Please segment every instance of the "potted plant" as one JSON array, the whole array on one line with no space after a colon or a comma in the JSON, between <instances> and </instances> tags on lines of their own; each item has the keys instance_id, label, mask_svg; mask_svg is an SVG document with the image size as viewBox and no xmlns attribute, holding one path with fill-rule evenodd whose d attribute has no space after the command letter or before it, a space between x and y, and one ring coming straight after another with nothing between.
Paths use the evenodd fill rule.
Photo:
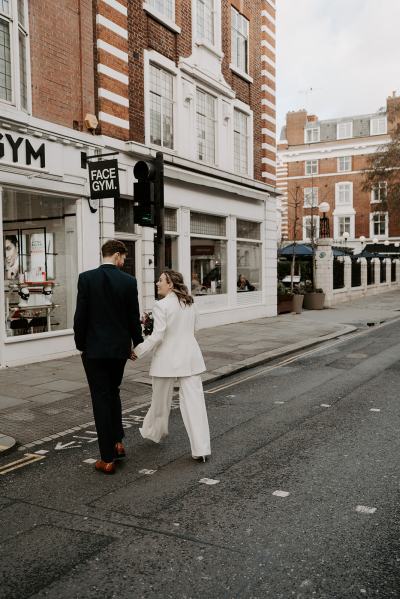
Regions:
<instances>
[{"instance_id":1,"label":"potted plant","mask_svg":"<svg viewBox=\"0 0 400 599\"><path fill-rule=\"evenodd\" d=\"M306 309L314 310L319 309L323 309L325 301L325 294L322 288L314 288L311 281L307 281L305 287L305 293L304 297L303 306Z\"/></svg>"},{"instance_id":2,"label":"potted plant","mask_svg":"<svg viewBox=\"0 0 400 599\"><path fill-rule=\"evenodd\" d=\"M285 286L282 282L278 282L277 291L277 313L279 314L287 312L293 312L293 299L294 295L292 291Z\"/></svg>"},{"instance_id":3,"label":"potted plant","mask_svg":"<svg viewBox=\"0 0 400 599\"><path fill-rule=\"evenodd\" d=\"M296 313L296 314L300 314L302 311L303 304L304 300L304 290L300 284L298 285L293 287L292 306L292 311Z\"/></svg>"}]
</instances>

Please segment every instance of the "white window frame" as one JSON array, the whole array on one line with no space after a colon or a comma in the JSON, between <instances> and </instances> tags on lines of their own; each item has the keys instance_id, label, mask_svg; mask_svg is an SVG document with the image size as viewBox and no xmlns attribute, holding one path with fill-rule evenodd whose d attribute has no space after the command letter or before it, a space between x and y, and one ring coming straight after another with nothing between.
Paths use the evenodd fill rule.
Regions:
<instances>
[{"instance_id":1,"label":"white window frame","mask_svg":"<svg viewBox=\"0 0 400 599\"><path fill-rule=\"evenodd\" d=\"M383 239L388 237L389 221L387 212L374 212L370 213L370 237L371 239L375 237L379 239ZM385 222L385 229L384 233L375 233L374 230L374 217L375 215L379 215L384 218Z\"/></svg>"},{"instance_id":2,"label":"white window frame","mask_svg":"<svg viewBox=\"0 0 400 599\"><path fill-rule=\"evenodd\" d=\"M303 195L304 199L303 206L305 208L317 208L319 204L318 198L319 192L319 188L317 187L306 187L308 188L303 188Z\"/></svg>"},{"instance_id":3,"label":"white window frame","mask_svg":"<svg viewBox=\"0 0 400 599\"><path fill-rule=\"evenodd\" d=\"M9 13L0 13L0 20L7 23L9 28L10 38L11 70L11 100L0 98L0 104L12 106L21 111L30 114L32 101L31 92L30 51L29 34L29 17L27 0L22 0L24 13L23 16L24 24L19 22L18 13L18 4L17 0L10 0L9 4L10 8ZM25 39L25 58L26 80L26 106L22 106L21 95L20 56L19 36L21 34Z\"/></svg>"},{"instance_id":4,"label":"white window frame","mask_svg":"<svg viewBox=\"0 0 400 599\"><path fill-rule=\"evenodd\" d=\"M352 156L342 156L337 158L337 171L340 172L348 172L352 170ZM343 168L342 161L349 162L348 168Z\"/></svg>"},{"instance_id":5,"label":"white window frame","mask_svg":"<svg viewBox=\"0 0 400 599\"><path fill-rule=\"evenodd\" d=\"M306 144L319 142L320 140L320 128L318 127L309 127L304 129L304 143Z\"/></svg>"},{"instance_id":6,"label":"white window frame","mask_svg":"<svg viewBox=\"0 0 400 599\"><path fill-rule=\"evenodd\" d=\"M236 72L248 75L249 73L249 47L250 43L249 34L249 20L235 8L231 5L231 63L230 68ZM237 52L239 43L245 46L245 61L244 68L240 65L236 59L237 57ZM234 26L234 17L246 26L246 34Z\"/></svg>"},{"instance_id":7,"label":"white window frame","mask_svg":"<svg viewBox=\"0 0 400 599\"><path fill-rule=\"evenodd\" d=\"M344 214L338 214L334 216L334 239L341 239L343 235L340 232L340 219L349 219L349 224L348 229L346 229L349 234L349 238L354 238L354 214L348 214L342 213Z\"/></svg>"},{"instance_id":8,"label":"white window frame","mask_svg":"<svg viewBox=\"0 0 400 599\"><path fill-rule=\"evenodd\" d=\"M160 10L155 6L156 0L145 0L143 4L143 9L156 20L174 32L181 33L181 28L175 24L175 0L172 0L172 16L168 15L166 10ZM163 2L164 8L167 0L159 0Z\"/></svg>"},{"instance_id":9,"label":"white window frame","mask_svg":"<svg viewBox=\"0 0 400 599\"><path fill-rule=\"evenodd\" d=\"M352 138L353 136L353 122L351 121L345 121L347 122L337 123L337 139L345 139ZM346 129L343 133L341 130L345 128Z\"/></svg>"},{"instance_id":10,"label":"white window frame","mask_svg":"<svg viewBox=\"0 0 400 599\"><path fill-rule=\"evenodd\" d=\"M347 209L353 207L353 182L343 181L335 184L335 209L343 209L341 208ZM343 186L348 186L349 197L349 201L343 202L340 198L341 194L343 191Z\"/></svg>"},{"instance_id":11,"label":"white window frame","mask_svg":"<svg viewBox=\"0 0 400 599\"><path fill-rule=\"evenodd\" d=\"M379 116L381 117L377 117L371 118L370 123L370 135L377 135L386 134L387 132L387 117L385 116Z\"/></svg>"},{"instance_id":12,"label":"white window frame","mask_svg":"<svg viewBox=\"0 0 400 599\"><path fill-rule=\"evenodd\" d=\"M146 145L159 150L161 148L164 153L172 154L176 154L179 141L177 137L178 130L177 123L177 99L178 79L179 71L174 62L155 51L144 50L144 81L145 103L145 143ZM167 71L173 76L173 149L166 147L155 145L150 142L150 134L151 130L150 125L151 121L150 110L150 66L151 64Z\"/></svg>"},{"instance_id":13,"label":"white window frame","mask_svg":"<svg viewBox=\"0 0 400 599\"><path fill-rule=\"evenodd\" d=\"M306 215L308 216L303 216L303 220L302 224L303 232L302 230L303 241L311 241L311 235L309 238L307 235L307 223L310 223L310 227L311 225L311 219L313 219L314 224L315 222L314 229L314 240L319 238L320 219L319 215Z\"/></svg>"},{"instance_id":14,"label":"white window frame","mask_svg":"<svg viewBox=\"0 0 400 599\"><path fill-rule=\"evenodd\" d=\"M387 199L386 198L386 197L381 200L381 190L384 189L385 191L385 196L387 196L387 183L388 182L384 181L378 184L378 186L374 186L371 191L371 199L370 203L373 204L378 204ZM378 192L378 199L376 199L376 192Z\"/></svg>"},{"instance_id":15,"label":"white window frame","mask_svg":"<svg viewBox=\"0 0 400 599\"><path fill-rule=\"evenodd\" d=\"M305 174L306 176L317 175L319 170L319 161L317 160L309 160L305 161Z\"/></svg>"},{"instance_id":16,"label":"white window frame","mask_svg":"<svg viewBox=\"0 0 400 599\"><path fill-rule=\"evenodd\" d=\"M212 5L213 27L213 41L208 40L208 39L198 35L198 3L204 0L193 0L192 5L192 37L195 46L205 47L220 59L222 59L223 55L221 50L222 38L221 30L222 26L221 19L221 0L210 0Z\"/></svg>"},{"instance_id":17,"label":"white window frame","mask_svg":"<svg viewBox=\"0 0 400 599\"><path fill-rule=\"evenodd\" d=\"M195 111L196 151L196 161L213 166L217 166L218 162L218 116L219 112L218 97L217 97L209 91L201 86L196 86L195 95ZM198 92L208 95L214 99L214 157L213 161L200 160L199 155L198 126L197 122L198 116L198 108L197 104L198 96Z\"/></svg>"},{"instance_id":18,"label":"white window frame","mask_svg":"<svg viewBox=\"0 0 400 599\"><path fill-rule=\"evenodd\" d=\"M234 172L243 175L249 175L250 157L250 137L251 125L250 121L251 119L250 115L246 112L237 107L234 107L233 116L233 142L234 160ZM245 146L246 150L246 157L245 155L246 162L246 166L245 170L237 170L236 165L236 145L235 141L237 132L235 126L235 117L236 113L239 113L245 117L246 126L246 130L245 137L246 142ZM241 155L239 158L239 164L241 161Z\"/></svg>"}]
</instances>

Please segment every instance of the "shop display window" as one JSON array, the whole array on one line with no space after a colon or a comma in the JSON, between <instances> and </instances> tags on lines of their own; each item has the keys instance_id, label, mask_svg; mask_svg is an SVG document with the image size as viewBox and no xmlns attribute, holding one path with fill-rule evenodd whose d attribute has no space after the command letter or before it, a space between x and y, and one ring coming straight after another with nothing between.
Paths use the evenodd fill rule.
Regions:
<instances>
[{"instance_id":1,"label":"shop display window","mask_svg":"<svg viewBox=\"0 0 400 599\"><path fill-rule=\"evenodd\" d=\"M227 246L226 241L213 239L197 238L191 238L191 286L192 294L196 296L200 295L215 294L223 294L227 293Z\"/></svg>"},{"instance_id":2,"label":"shop display window","mask_svg":"<svg viewBox=\"0 0 400 599\"><path fill-rule=\"evenodd\" d=\"M262 286L261 277L261 254L260 231L260 223L242 220L237 219L237 292L245 292L261 290Z\"/></svg>"},{"instance_id":3,"label":"shop display window","mask_svg":"<svg viewBox=\"0 0 400 599\"><path fill-rule=\"evenodd\" d=\"M54 196L33 194L3 188L3 223L5 302L6 333L8 337L72 328L76 297L77 264L76 213L75 201Z\"/></svg>"}]
</instances>

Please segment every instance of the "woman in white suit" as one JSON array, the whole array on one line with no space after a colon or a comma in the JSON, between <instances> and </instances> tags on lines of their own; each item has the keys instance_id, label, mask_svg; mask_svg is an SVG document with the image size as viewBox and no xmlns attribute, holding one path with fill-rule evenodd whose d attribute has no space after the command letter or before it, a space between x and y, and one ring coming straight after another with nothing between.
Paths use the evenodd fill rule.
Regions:
<instances>
[{"instance_id":1,"label":"woman in white suit","mask_svg":"<svg viewBox=\"0 0 400 599\"><path fill-rule=\"evenodd\" d=\"M136 346L132 355L132 359L141 358L154 349L150 370L152 378L152 402L139 433L144 437L158 443L168 434L168 424L175 379L178 378L180 386L179 396L181 413L190 442L193 459L206 461L206 457L211 453L208 421L201 378L199 374L206 370L201 351L194 334L197 327L197 310L180 273L172 270L164 270L157 283L158 294L163 298L155 304L153 309L154 325L152 334L142 343Z\"/></svg>"}]
</instances>

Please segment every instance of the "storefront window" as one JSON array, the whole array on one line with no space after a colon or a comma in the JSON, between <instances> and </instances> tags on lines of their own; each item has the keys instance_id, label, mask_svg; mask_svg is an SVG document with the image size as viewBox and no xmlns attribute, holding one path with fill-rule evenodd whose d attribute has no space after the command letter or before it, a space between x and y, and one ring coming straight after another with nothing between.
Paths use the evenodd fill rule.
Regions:
<instances>
[{"instance_id":1,"label":"storefront window","mask_svg":"<svg viewBox=\"0 0 400 599\"><path fill-rule=\"evenodd\" d=\"M130 233L135 233L134 216L133 203L132 199L122 198L116 198L114 201L114 208L115 230L119 232Z\"/></svg>"},{"instance_id":2,"label":"storefront window","mask_svg":"<svg viewBox=\"0 0 400 599\"><path fill-rule=\"evenodd\" d=\"M227 293L227 250L226 241L217 240L215 239L191 238L191 287L193 295L222 294Z\"/></svg>"},{"instance_id":3,"label":"storefront window","mask_svg":"<svg viewBox=\"0 0 400 599\"><path fill-rule=\"evenodd\" d=\"M6 330L9 337L14 336L72 328L76 295L77 265L76 212L76 201L52 196L45 196L3 189L3 228Z\"/></svg>"},{"instance_id":4,"label":"storefront window","mask_svg":"<svg viewBox=\"0 0 400 599\"><path fill-rule=\"evenodd\" d=\"M261 279L261 248L260 237L260 224L254 222L241 220L237 219L237 292L244 292L261 290L262 286Z\"/></svg>"}]
</instances>

